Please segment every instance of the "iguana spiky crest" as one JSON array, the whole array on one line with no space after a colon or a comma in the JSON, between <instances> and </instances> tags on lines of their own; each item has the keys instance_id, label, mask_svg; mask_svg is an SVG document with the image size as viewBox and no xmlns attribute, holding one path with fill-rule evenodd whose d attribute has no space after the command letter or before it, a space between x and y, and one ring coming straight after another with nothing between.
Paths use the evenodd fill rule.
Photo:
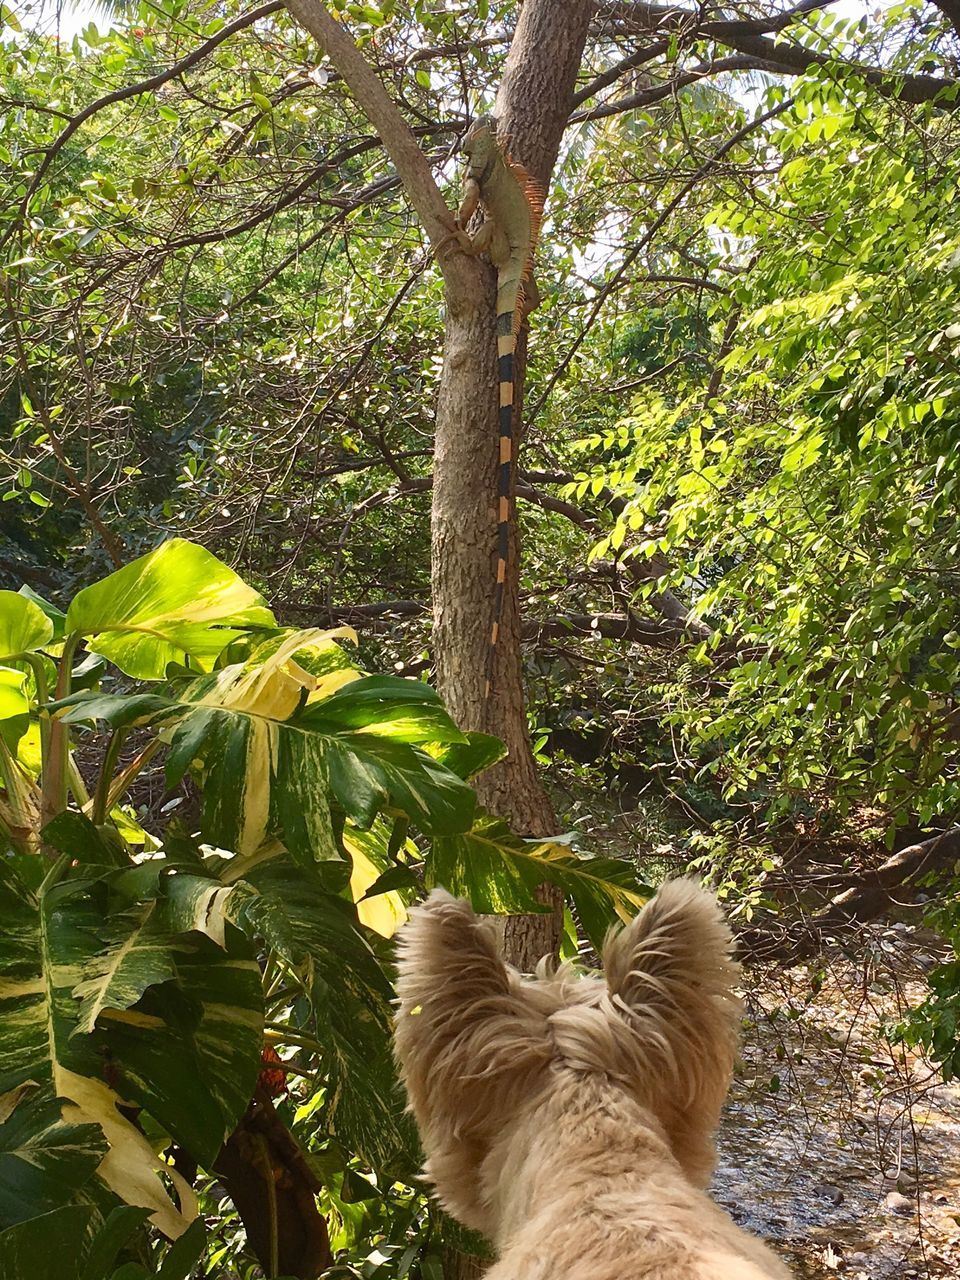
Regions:
<instances>
[{"instance_id":1,"label":"iguana spiky crest","mask_svg":"<svg viewBox=\"0 0 960 1280\"><path fill-rule=\"evenodd\" d=\"M514 367L517 337L525 315L538 301L531 274L544 201L543 190L520 165L513 163L497 132L497 121L490 116L477 118L463 139L462 150L467 157L463 199L458 214L458 224L463 229L480 203L487 218L472 239L473 252L487 252L497 271L496 327L498 358L499 407L499 458L497 563L494 600L484 696L489 697L503 611L512 506Z\"/></svg>"}]
</instances>

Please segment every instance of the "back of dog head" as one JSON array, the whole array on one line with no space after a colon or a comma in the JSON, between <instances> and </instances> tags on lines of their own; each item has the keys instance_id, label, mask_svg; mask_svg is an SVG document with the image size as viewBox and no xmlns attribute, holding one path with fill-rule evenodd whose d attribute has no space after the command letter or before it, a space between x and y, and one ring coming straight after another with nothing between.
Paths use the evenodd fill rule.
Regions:
<instances>
[{"instance_id":1,"label":"back of dog head","mask_svg":"<svg viewBox=\"0 0 960 1280\"><path fill-rule=\"evenodd\" d=\"M561 1079L598 1080L652 1112L686 1174L700 1186L708 1180L714 1157L712 1137L732 1069L739 1013L732 991L738 970L730 958L731 936L714 899L691 881L670 881L627 927L609 937L603 951L605 979L580 977L568 966L530 982L503 964L492 927L477 919L467 904L438 889L411 916L399 939L395 1046L427 1158L426 1170L445 1206L467 1226L490 1232L487 1207L479 1201L478 1176L492 1146L521 1109L535 1106Z\"/></svg>"}]
</instances>

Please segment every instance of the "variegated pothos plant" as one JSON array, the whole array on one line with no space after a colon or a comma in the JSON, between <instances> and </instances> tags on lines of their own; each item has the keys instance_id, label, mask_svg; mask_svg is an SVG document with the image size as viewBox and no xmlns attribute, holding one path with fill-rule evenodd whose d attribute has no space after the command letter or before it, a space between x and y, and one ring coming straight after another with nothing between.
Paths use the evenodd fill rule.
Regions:
<instances>
[{"instance_id":1,"label":"variegated pothos plant","mask_svg":"<svg viewBox=\"0 0 960 1280\"><path fill-rule=\"evenodd\" d=\"M173 1241L188 1260L204 1248L194 1189L167 1154L174 1145L208 1170L252 1098L265 1041L310 1063L312 1076L300 1097L344 1149L377 1170L414 1168L389 1052L389 984L383 944L424 882L442 881L488 911L536 909L534 888L548 878L571 894L585 929L596 940L614 914L631 914L643 894L626 866L579 856L563 843L520 841L502 824L478 812L468 779L502 755L498 741L458 730L428 684L361 672L342 645L353 633L281 628L260 595L202 547L175 539L77 594L65 613L28 591L0 593L0 1252L0 1272L27 1276L43 1248L97 1280L145 1229ZM189 774L200 786L198 823L148 832L125 800L134 781L161 757L170 789ZM76 757L102 742L102 765L92 778Z\"/></svg>"}]
</instances>

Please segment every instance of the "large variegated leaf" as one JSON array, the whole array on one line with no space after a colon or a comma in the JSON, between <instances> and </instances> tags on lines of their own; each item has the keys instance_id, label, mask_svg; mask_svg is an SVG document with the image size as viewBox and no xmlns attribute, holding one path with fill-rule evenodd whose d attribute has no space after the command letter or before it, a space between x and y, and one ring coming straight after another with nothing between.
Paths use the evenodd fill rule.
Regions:
<instances>
[{"instance_id":1,"label":"large variegated leaf","mask_svg":"<svg viewBox=\"0 0 960 1280\"><path fill-rule=\"evenodd\" d=\"M62 1280L66 1277L79 1275L79 1268L93 1211L89 1205L67 1205L50 1212L34 1212L38 1215L0 1231L0 1275L5 1280ZM106 1272L96 1279L105 1280Z\"/></svg>"},{"instance_id":2,"label":"large variegated leaf","mask_svg":"<svg viewBox=\"0 0 960 1280\"><path fill-rule=\"evenodd\" d=\"M89 1123L71 1124L64 1121L61 1105L55 1098L52 1081L37 1081L28 1077L0 1095L0 1227L29 1219L38 1214L73 1202L95 1173L108 1148L106 1138L98 1125ZM5 1026L0 1031L0 1049L5 1050L16 1028L4 983L0 993ZM6 1070L3 1078L10 1080L11 1072Z\"/></svg>"},{"instance_id":3,"label":"large variegated leaf","mask_svg":"<svg viewBox=\"0 0 960 1280\"><path fill-rule=\"evenodd\" d=\"M340 857L329 811L330 796L359 827L367 827L386 808L402 811L425 831L446 832L468 830L476 803L473 791L463 780L419 746L467 741L444 711L434 690L418 682L391 677L358 677L324 699L300 701L307 687L291 669L296 642L265 666L233 666L193 682L176 696L156 694L132 696L80 694L59 704L61 717L71 722L103 718L115 726L149 723L173 730L166 778L172 786L190 766L203 776L203 832L205 840L244 855L253 852L269 834L280 837L296 859L304 863Z\"/></svg>"},{"instance_id":4,"label":"large variegated leaf","mask_svg":"<svg viewBox=\"0 0 960 1280\"><path fill-rule=\"evenodd\" d=\"M235 929L229 937L216 892L191 910L185 908L181 883L189 885L193 878L168 872L150 875L150 865L107 873L89 891L112 904L98 931L99 947L93 948L71 993L77 1005L74 1039L85 1034L116 1063L117 1088L144 1107L197 1159L209 1165L247 1106L255 1085L262 1039L263 1014L260 972L248 942Z\"/></svg>"},{"instance_id":5,"label":"large variegated leaf","mask_svg":"<svg viewBox=\"0 0 960 1280\"><path fill-rule=\"evenodd\" d=\"M391 834L391 825L379 818L368 830L361 830L348 823L342 833L342 842L351 859L350 891L357 908L358 917L361 923L386 938L392 937L407 919L407 912L402 898L396 890L387 889L378 893L369 894L393 865L388 856ZM411 847L410 853L416 855L416 847Z\"/></svg>"},{"instance_id":6,"label":"large variegated leaf","mask_svg":"<svg viewBox=\"0 0 960 1280\"><path fill-rule=\"evenodd\" d=\"M93 1051L79 1053L70 1042L76 1004L72 991L102 919L87 896L72 894L70 885L61 885L39 902L22 890L8 868L0 878L0 1051L0 1159L5 1176L0 1176L0 1227L72 1201L95 1174L118 1195L151 1210L152 1222L172 1237L182 1233L193 1213L191 1193L179 1175L165 1170L182 1191L180 1208L172 1201L157 1173L160 1163L141 1133L116 1109L121 1099L101 1078L105 1059Z\"/></svg>"},{"instance_id":7,"label":"large variegated leaf","mask_svg":"<svg viewBox=\"0 0 960 1280\"><path fill-rule=\"evenodd\" d=\"M352 683L311 706L310 719L317 731L338 734L357 732L376 735L411 744L466 742L466 736L455 727L435 690L420 681L385 675L373 675Z\"/></svg>"},{"instance_id":8,"label":"large variegated leaf","mask_svg":"<svg viewBox=\"0 0 960 1280\"><path fill-rule=\"evenodd\" d=\"M328 1118L333 1130L342 1136L346 1144L377 1168L408 1165L416 1144L403 1111L402 1094L397 1083L390 1047L392 990L371 943L360 929L355 908L342 898L323 889L316 874L279 859L254 868L247 881L253 892L238 901L239 923L268 942L300 976L312 1000L310 1028L324 1049L324 1067L331 1084Z\"/></svg>"},{"instance_id":9,"label":"large variegated leaf","mask_svg":"<svg viewBox=\"0 0 960 1280\"><path fill-rule=\"evenodd\" d=\"M446 768L467 781L507 756L507 748L501 740L490 735L477 732L468 732L463 741L446 743L430 751Z\"/></svg>"},{"instance_id":10,"label":"large variegated leaf","mask_svg":"<svg viewBox=\"0 0 960 1280\"><path fill-rule=\"evenodd\" d=\"M176 538L115 572L105 579L77 593L68 609L66 630L86 635L89 648L109 659L127 674L144 679L162 679L170 662L182 663L189 657L206 669L228 644L250 627L275 627L275 619L260 595L202 546Z\"/></svg>"},{"instance_id":11,"label":"large variegated leaf","mask_svg":"<svg viewBox=\"0 0 960 1280\"><path fill-rule=\"evenodd\" d=\"M121 1198L150 1210L151 1221L172 1238L182 1234L195 1212L195 1200L187 1184L154 1153L143 1134L118 1108L121 1102L139 1104L196 1157L209 1163L245 1108L255 1085L262 1036L262 995L259 971L247 942L234 930L228 952L198 933L171 932L162 901L163 881L149 867L115 871L104 868L96 881L64 880L36 901L7 874L0 889L0 1015L0 1166L9 1172L0 1178L0 1224L67 1202L95 1175ZM177 1187L178 1204L169 1196L159 1171Z\"/></svg>"},{"instance_id":12,"label":"large variegated leaf","mask_svg":"<svg viewBox=\"0 0 960 1280\"><path fill-rule=\"evenodd\" d=\"M445 886L450 892L469 898L476 910L486 913L534 913L545 909L535 898L536 885L547 881L559 887L575 904L580 920L594 946L599 948L610 924L631 919L651 894L639 880L633 867L626 861L577 855L568 845L555 841L524 840L512 834L504 821L483 815L469 832L434 838L427 862L428 882Z\"/></svg>"},{"instance_id":13,"label":"large variegated leaf","mask_svg":"<svg viewBox=\"0 0 960 1280\"><path fill-rule=\"evenodd\" d=\"M50 641L54 634L54 627L51 621L34 601L18 593L4 590L0 592L0 662L37 650Z\"/></svg>"},{"instance_id":14,"label":"large variegated leaf","mask_svg":"<svg viewBox=\"0 0 960 1280\"><path fill-rule=\"evenodd\" d=\"M0 732L0 828L12 846L22 852L35 852L39 845L40 809L40 790L28 768L24 766L21 757L25 743L30 737L29 731L19 739L16 756L9 751L4 735Z\"/></svg>"}]
</instances>

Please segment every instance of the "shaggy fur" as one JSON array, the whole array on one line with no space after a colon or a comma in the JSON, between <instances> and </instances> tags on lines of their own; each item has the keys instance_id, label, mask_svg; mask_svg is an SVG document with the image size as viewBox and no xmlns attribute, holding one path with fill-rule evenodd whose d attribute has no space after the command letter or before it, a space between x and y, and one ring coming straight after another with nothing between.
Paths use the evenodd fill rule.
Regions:
<instances>
[{"instance_id":1,"label":"shaggy fur","mask_svg":"<svg viewBox=\"0 0 960 1280\"><path fill-rule=\"evenodd\" d=\"M691 881L670 881L627 927L609 937L603 951L605 980L579 977L569 966L528 980L503 963L490 926L478 920L467 904L438 889L412 915L400 937L396 1049L427 1157L426 1171L447 1211L494 1242L499 1258L486 1280L789 1280L789 1271L763 1244L737 1227L704 1193L715 1158L713 1137L734 1061L740 1007L731 992L739 972L730 955L732 938L714 899Z\"/></svg>"}]
</instances>

